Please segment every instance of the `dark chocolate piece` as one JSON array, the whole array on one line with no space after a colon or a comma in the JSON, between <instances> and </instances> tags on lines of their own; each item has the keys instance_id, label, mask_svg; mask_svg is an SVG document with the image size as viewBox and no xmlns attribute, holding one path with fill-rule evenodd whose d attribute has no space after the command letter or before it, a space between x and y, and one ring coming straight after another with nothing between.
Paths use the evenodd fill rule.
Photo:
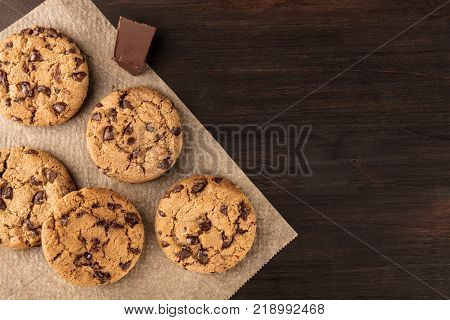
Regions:
<instances>
[{"instance_id":1,"label":"dark chocolate piece","mask_svg":"<svg viewBox=\"0 0 450 320\"><path fill-rule=\"evenodd\" d=\"M146 57L156 30L156 28L121 17L120 16L118 27L113 60L126 71L135 76L140 74L145 70L146 64Z\"/></svg>"}]
</instances>

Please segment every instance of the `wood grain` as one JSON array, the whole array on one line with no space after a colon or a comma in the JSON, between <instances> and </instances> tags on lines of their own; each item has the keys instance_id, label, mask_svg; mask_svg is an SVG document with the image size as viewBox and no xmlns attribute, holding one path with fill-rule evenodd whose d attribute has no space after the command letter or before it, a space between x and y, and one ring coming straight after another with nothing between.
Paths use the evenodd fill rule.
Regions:
<instances>
[{"instance_id":1,"label":"wood grain","mask_svg":"<svg viewBox=\"0 0 450 320\"><path fill-rule=\"evenodd\" d=\"M312 177L280 176L273 179L279 186L260 175L250 177L301 236L278 255L234 296L238 299L392 299L437 299L450 295L450 168L448 154L450 150L450 71L449 4L343 74L273 121L277 125L313 125L313 131L305 150L313 172ZM189 1L175 0L141 1L94 1L114 25L122 15L159 27L149 62L155 70L191 109L203 124L262 124L324 83L446 1L431 0L391 1L386 0L298 1L276 0ZM4 28L41 2L2 0L0 4L0 27ZM270 151L261 144L261 136L254 146L260 166L269 161ZM246 169L248 155L225 146L228 152ZM328 218L328 220L295 198L300 198ZM277 146L277 153L286 153L282 146Z\"/></svg>"}]
</instances>

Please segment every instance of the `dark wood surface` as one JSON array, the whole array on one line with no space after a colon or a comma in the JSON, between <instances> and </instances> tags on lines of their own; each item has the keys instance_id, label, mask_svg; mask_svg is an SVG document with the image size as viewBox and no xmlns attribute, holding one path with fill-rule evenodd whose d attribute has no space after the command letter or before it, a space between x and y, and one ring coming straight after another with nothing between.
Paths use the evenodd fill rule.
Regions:
<instances>
[{"instance_id":1,"label":"dark wood surface","mask_svg":"<svg viewBox=\"0 0 450 320\"><path fill-rule=\"evenodd\" d=\"M301 236L271 261L234 296L238 299L268 299L365 298L438 299L450 295L450 21L450 4L423 20L273 121L280 125L313 125L313 130L305 151L313 173L311 177L281 175L270 180L261 175L251 175L254 182ZM94 1L114 25L122 15L159 27L150 62L156 71L204 124L262 124L425 16L445 0L412 0L408 1L374 0L311 1L253 0L196 1L168 0L142 1ZM41 1L0 0L0 28L5 28L37 5ZM258 155L268 157L271 151L257 142L255 146ZM245 167L248 155L227 150ZM276 152L287 152L278 145ZM263 158L258 164L271 159Z\"/></svg>"}]
</instances>

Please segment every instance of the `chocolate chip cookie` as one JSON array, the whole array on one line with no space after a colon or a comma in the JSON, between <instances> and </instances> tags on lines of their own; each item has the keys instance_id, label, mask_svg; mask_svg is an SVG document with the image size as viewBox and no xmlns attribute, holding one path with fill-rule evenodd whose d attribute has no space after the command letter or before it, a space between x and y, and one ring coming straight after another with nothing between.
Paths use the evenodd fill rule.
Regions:
<instances>
[{"instance_id":1,"label":"chocolate chip cookie","mask_svg":"<svg viewBox=\"0 0 450 320\"><path fill-rule=\"evenodd\" d=\"M91 286L112 283L117 281L126 275L135 265L140 256L144 241L144 227L139 214L135 207L126 199L109 189L95 188L90 188L70 193L58 201L51 217L43 224L42 241L45 258L57 274L70 283L81 286Z\"/></svg>"},{"instance_id":2,"label":"chocolate chip cookie","mask_svg":"<svg viewBox=\"0 0 450 320\"><path fill-rule=\"evenodd\" d=\"M169 259L185 269L203 273L213 273L222 272L231 268L243 259L251 248L256 234L256 214L249 200L243 192L227 179L206 175L196 175L179 181L170 187L160 202L156 213L155 224L157 239L163 251Z\"/></svg>"},{"instance_id":3,"label":"chocolate chip cookie","mask_svg":"<svg viewBox=\"0 0 450 320\"><path fill-rule=\"evenodd\" d=\"M22 249L39 245L41 241L41 228L57 201L65 195L75 189L73 182L64 166L57 160L45 152L24 147L0 148L0 245L6 247L17 249Z\"/></svg>"},{"instance_id":4,"label":"chocolate chip cookie","mask_svg":"<svg viewBox=\"0 0 450 320\"><path fill-rule=\"evenodd\" d=\"M175 163L181 151L182 145L182 132L178 113L172 102L157 92L147 87L136 87L124 90L117 90L108 95L96 105L92 111L87 127L87 147L93 160L99 169L108 176L124 182L137 183L148 181L159 177L171 168Z\"/></svg>"},{"instance_id":5,"label":"chocolate chip cookie","mask_svg":"<svg viewBox=\"0 0 450 320\"><path fill-rule=\"evenodd\" d=\"M0 113L7 118L24 125L43 126L48 126L60 124L71 118L81 106L87 94L89 79L87 62L77 45L70 39L54 29L41 27L25 29L20 32L0 41Z\"/></svg>"}]
</instances>

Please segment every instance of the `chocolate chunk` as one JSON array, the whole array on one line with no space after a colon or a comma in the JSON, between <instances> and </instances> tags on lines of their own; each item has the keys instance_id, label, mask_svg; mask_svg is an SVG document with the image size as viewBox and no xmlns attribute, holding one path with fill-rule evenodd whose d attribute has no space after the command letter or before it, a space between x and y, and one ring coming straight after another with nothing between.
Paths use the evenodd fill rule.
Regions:
<instances>
[{"instance_id":1,"label":"chocolate chunk","mask_svg":"<svg viewBox=\"0 0 450 320\"><path fill-rule=\"evenodd\" d=\"M213 177L213 179L212 180L217 183L221 183L223 180L223 178L219 177Z\"/></svg>"},{"instance_id":2,"label":"chocolate chunk","mask_svg":"<svg viewBox=\"0 0 450 320\"><path fill-rule=\"evenodd\" d=\"M184 188L184 186L182 185L177 185L172 188L172 189L168 191L164 194L164 198L169 198L172 193L177 193L181 192Z\"/></svg>"},{"instance_id":3,"label":"chocolate chunk","mask_svg":"<svg viewBox=\"0 0 450 320\"><path fill-rule=\"evenodd\" d=\"M248 215L250 212L249 208L246 207L243 201L241 201L239 205L238 209L240 216L243 220L246 220Z\"/></svg>"},{"instance_id":4,"label":"chocolate chunk","mask_svg":"<svg viewBox=\"0 0 450 320\"><path fill-rule=\"evenodd\" d=\"M161 217L166 217L166 215L163 211L159 210L158 212Z\"/></svg>"},{"instance_id":5,"label":"chocolate chunk","mask_svg":"<svg viewBox=\"0 0 450 320\"><path fill-rule=\"evenodd\" d=\"M103 104L101 103L97 103L95 106L95 108L102 108L103 106Z\"/></svg>"},{"instance_id":6,"label":"chocolate chunk","mask_svg":"<svg viewBox=\"0 0 450 320\"><path fill-rule=\"evenodd\" d=\"M222 230L222 249L228 248L230 246L234 239L231 237L226 236L224 232Z\"/></svg>"},{"instance_id":7,"label":"chocolate chunk","mask_svg":"<svg viewBox=\"0 0 450 320\"><path fill-rule=\"evenodd\" d=\"M201 249L196 253L195 257L197 261L204 265L206 265L209 261L208 255L208 251L205 249Z\"/></svg>"},{"instance_id":8,"label":"chocolate chunk","mask_svg":"<svg viewBox=\"0 0 450 320\"><path fill-rule=\"evenodd\" d=\"M104 228L106 232L107 230L108 232L110 225L110 223L108 221L104 220L100 220L98 221L97 221L96 225Z\"/></svg>"},{"instance_id":9,"label":"chocolate chunk","mask_svg":"<svg viewBox=\"0 0 450 320\"><path fill-rule=\"evenodd\" d=\"M36 91L39 93L43 93L48 96L50 96L51 92L51 89L45 86L44 86L41 85L36 87Z\"/></svg>"},{"instance_id":10,"label":"chocolate chunk","mask_svg":"<svg viewBox=\"0 0 450 320\"><path fill-rule=\"evenodd\" d=\"M67 105L66 103L62 102L58 102L53 105L53 109L56 115L60 115L65 112Z\"/></svg>"},{"instance_id":11,"label":"chocolate chunk","mask_svg":"<svg viewBox=\"0 0 450 320\"><path fill-rule=\"evenodd\" d=\"M34 48L30 54L29 61L32 62L38 62L42 61L42 57L39 51L35 49Z\"/></svg>"},{"instance_id":12,"label":"chocolate chunk","mask_svg":"<svg viewBox=\"0 0 450 320\"><path fill-rule=\"evenodd\" d=\"M113 211L121 207L121 205L116 203L107 203L107 207L108 209Z\"/></svg>"},{"instance_id":13,"label":"chocolate chunk","mask_svg":"<svg viewBox=\"0 0 450 320\"><path fill-rule=\"evenodd\" d=\"M20 34L25 35L33 35L33 31L34 33L33 29L30 28L26 28L22 30L21 29Z\"/></svg>"},{"instance_id":14,"label":"chocolate chunk","mask_svg":"<svg viewBox=\"0 0 450 320\"><path fill-rule=\"evenodd\" d=\"M129 20L123 17L120 17L116 41L113 60L121 67L132 75L138 75L145 70L147 54L152 40L156 31L156 28Z\"/></svg>"},{"instance_id":15,"label":"chocolate chunk","mask_svg":"<svg viewBox=\"0 0 450 320\"><path fill-rule=\"evenodd\" d=\"M62 227L63 226L67 226L68 224L68 220L70 216L69 213L65 213L67 214L63 214L60 219Z\"/></svg>"},{"instance_id":16,"label":"chocolate chunk","mask_svg":"<svg viewBox=\"0 0 450 320\"><path fill-rule=\"evenodd\" d=\"M96 112L92 115L91 119L95 121L100 121L102 118L102 116L100 112Z\"/></svg>"},{"instance_id":17,"label":"chocolate chunk","mask_svg":"<svg viewBox=\"0 0 450 320\"><path fill-rule=\"evenodd\" d=\"M92 204L91 207L91 208L95 208L93 209L98 208L100 207L100 203L98 202L96 202Z\"/></svg>"},{"instance_id":18,"label":"chocolate chunk","mask_svg":"<svg viewBox=\"0 0 450 320\"><path fill-rule=\"evenodd\" d=\"M168 242L163 240L162 242L161 240L161 246L164 248L171 246L170 245Z\"/></svg>"},{"instance_id":19,"label":"chocolate chunk","mask_svg":"<svg viewBox=\"0 0 450 320\"><path fill-rule=\"evenodd\" d=\"M65 55L72 54L74 54L78 52L77 48L73 47L69 48L71 49L65 51Z\"/></svg>"},{"instance_id":20,"label":"chocolate chunk","mask_svg":"<svg viewBox=\"0 0 450 320\"><path fill-rule=\"evenodd\" d=\"M110 273L106 272L98 271L94 271L94 278L96 278L101 282L99 283L103 284L110 281L111 279L111 277Z\"/></svg>"},{"instance_id":21,"label":"chocolate chunk","mask_svg":"<svg viewBox=\"0 0 450 320\"><path fill-rule=\"evenodd\" d=\"M146 126L146 130L150 132L154 132L155 130L154 126L150 123L147 123Z\"/></svg>"},{"instance_id":22,"label":"chocolate chunk","mask_svg":"<svg viewBox=\"0 0 450 320\"><path fill-rule=\"evenodd\" d=\"M141 252L142 251L138 248L134 248L130 247L127 249L132 253L136 255L140 254Z\"/></svg>"},{"instance_id":23,"label":"chocolate chunk","mask_svg":"<svg viewBox=\"0 0 450 320\"><path fill-rule=\"evenodd\" d=\"M34 35L38 36L39 35L44 32L44 29L41 27L36 27L34 30Z\"/></svg>"},{"instance_id":24,"label":"chocolate chunk","mask_svg":"<svg viewBox=\"0 0 450 320\"><path fill-rule=\"evenodd\" d=\"M172 161L170 157L168 157L161 161L159 165L158 164L158 168L162 170L166 170L170 168L172 164Z\"/></svg>"},{"instance_id":25,"label":"chocolate chunk","mask_svg":"<svg viewBox=\"0 0 450 320\"><path fill-rule=\"evenodd\" d=\"M132 227L132 228L137 224L140 222L139 217L134 213L126 213L125 215L125 219L126 223Z\"/></svg>"},{"instance_id":26,"label":"chocolate chunk","mask_svg":"<svg viewBox=\"0 0 450 320\"><path fill-rule=\"evenodd\" d=\"M198 236L192 235L188 235L186 238L186 242L188 245L192 245L199 244L200 242L200 240Z\"/></svg>"},{"instance_id":27,"label":"chocolate chunk","mask_svg":"<svg viewBox=\"0 0 450 320\"><path fill-rule=\"evenodd\" d=\"M84 63L84 59L83 59L76 57L74 59L76 65L75 70L78 69L81 64Z\"/></svg>"},{"instance_id":28,"label":"chocolate chunk","mask_svg":"<svg viewBox=\"0 0 450 320\"><path fill-rule=\"evenodd\" d=\"M133 137L129 137L127 140L127 144L130 145L134 144L136 141L137 140Z\"/></svg>"},{"instance_id":29,"label":"chocolate chunk","mask_svg":"<svg viewBox=\"0 0 450 320\"><path fill-rule=\"evenodd\" d=\"M130 261L123 263L119 263L120 268L125 271L128 270L131 264L131 261Z\"/></svg>"},{"instance_id":30,"label":"chocolate chunk","mask_svg":"<svg viewBox=\"0 0 450 320\"><path fill-rule=\"evenodd\" d=\"M224 214L227 214L228 210L228 206L227 206L223 204L220 208L219 211Z\"/></svg>"},{"instance_id":31,"label":"chocolate chunk","mask_svg":"<svg viewBox=\"0 0 450 320\"><path fill-rule=\"evenodd\" d=\"M30 179L30 184L34 186L39 186L43 184L43 182L38 180L37 179L36 177L32 176Z\"/></svg>"},{"instance_id":32,"label":"chocolate chunk","mask_svg":"<svg viewBox=\"0 0 450 320\"><path fill-rule=\"evenodd\" d=\"M124 128L123 133L123 134L127 135L131 135L133 132L134 131L132 125L131 127L131 123L128 123L126 127Z\"/></svg>"},{"instance_id":33,"label":"chocolate chunk","mask_svg":"<svg viewBox=\"0 0 450 320\"><path fill-rule=\"evenodd\" d=\"M61 34L59 32L52 28L48 28L47 31L47 35L52 38L57 38L61 37Z\"/></svg>"},{"instance_id":34,"label":"chocolate chunk","mask_svg":"<svg viewBox=\"0 0 450 320\"><path fill-rule=\"evenodd\" d=\"M13 197L13 189L9 186L7 186L2 188L1 193L2 198L5 199L11 200Z\"/></svg>"},{"instance_id":35,"label":"chocolate chunk","mask_svg":"<svg viewBox=\"0 0 450 320\"><path fill-rule=\"evenodd\" d=\"M47 168L44 168L43 171L43 173L48 182L52 183L56 180L57 176L57 172Z\"/></svg>"},{"instance_id":36,"label":"chocolate chunk","mask_svg":"<svg viewBox=\"0 0 450 320\"><path fill-rule=\"evenodd\" d=\"M13 43L12 42L8 42L4 45L6 46L4 47L8 49L13 47Z\"/></svg>"},{"instance_id":37,"label":"chocolate chunk","mask_svg":"<svg viewBox=\"0 0 450 320\"><path fill-rule=\"evenodd\" d=\"M127 91L119 96L119 105L122 109L123 108L133 109L133 106L131 104L126 98L128 94Z\"/></svg>"},{"instance_id":38,"label":"chocolate chunk","mask_svg":"<svg viewBox=\"0 0 450 320\"><path fill-rule=\"evenodd\" d=\"M84 256L87 260L91 260L93 256L92 255L91 253L87 252L86 253L85 251Z\"/></svg>"},{"instance_id":39,"label":"chocolate chunk","mask_svg":"<svg viewBox=\"0 0 450 320\"><path fill-rule=\"evenodd\" d=\"M57 64L53 73L53 77L56 82L60 83L61 81L61 75L60 64Z\"/></svg>"},{"instance_id":40,"label":"chocolate chunk","mask_svg":"<svg viewBox=\"0 0 450 320\"><path fill-rule=\"evenodd\" d=\"M83 79L88 75L84 72L77 72L79 73L74 73L71 75L72 79L79 82L83 81Z\"/></svg>"},{"instance_id":41,"label":"chocolate chunk","mask_svg":"<svg viewBox=\"0 0 450 320\"><path fill-rule=\"evenodd\" d=\"M194 194L196 194L204 190L207 184L207 181L198 181L200 182L196 182L191 189L191 192Z\"/></svg>"},{"instance_id":42,"label":"chocolate chunk","mask_svg":"<svg viewBox=\"0 0 450 320\"><path fill-rule=\"evenodd\" d=\"M117 111L115 109L111 109L108 114L108 119L109 117L110 121L116 122L117 120Z\"/></svg>"},{"instance_id":43,"label":"chocolate chunk","mask_svg":"<svg viewBox=\"0 0 450 320\"><path fill-rule=\"evenodd\" d=\"M32 202L37 205L43 204L45 201L45 191L41 190L37 192L36 192L32 199Z\"/></svg>"},{"instance_id":44,"label":"chocolate chunk","mask_svg":"<svg viewBox=\"0 0 450 320\"><path fill-rule=\"evenodd\" d=\"M20 82L19 85L22 92L26 97L33 97L34 93L33 90L32 90L29 82Z\"/></svg>"},{"instance_id":45,"label":"chocolate chunk","mask_svg":"<svg viewBox=\"0 0 450 320\"><path fill-rule=\"evenodd\" d=\"M179 136L181 133L181 128L179 127L173 127L171 131L174 136Z\"/></svg>"},{"instance_id":46,"label":"chocolate chunk","mask_svg":"<svg viewBox=\"0 0 450 320\"><path fill-rule=\"evenodd\" d=\"M2 211L6 210L7 207L6 204L3 199L0 199L0 210Z\"/></svg>"},{"instance_id":47,"label":"chocolate chunk","mask_svg":"<svg viewBox=\"0 0 450 320\"><path fill-rule=\"evenodd\" d=\"M103 138L104 141L110 141L114 139L114 135L113 128L112 126L107 126L104 131Z\"/></svg>"},{"instance_id":48,"label":"chocolate chunk","mask_svg":"<svg viewBox=\"0 0 450 320\"><path fill-rule=\"evenodd\" d=\"M188 247L182 247L181 251L176 254L180 259L181 260L183 260L187 258L192 255L192 252L190 248Z\"/></svg>"},{"instance_id":49,"label":"chocolate chunk","mask_svg":"<svg viewBox=\"0 0 450 320\"><path fill-rule=\"evenodd\" d=\"M7 107L11 107L11 98L6 98L5 102L5 106Z\"/></svg>"},{"instance_id":50,"label":"chocolate chunk","mask_svg":"<svg viewBox=\"0 0 450 320\"><path fill-rule=\"evenodd\" d=\"M211 225L211 221L207 218L204 219L199 221L199 228L201 231L205 231L205 232L211 229L212 223Z\"/></svg>"},{"instance_id":51,"label":"chocolate chunk","mask_svg":"<svg viewBox=\"0 0 450 320\"><path fill-rule=\"evenodd\" d=\"M124 227L123 225L116 222L114 222L111 224L111 228L114 229L123 229Z\"/></svg>"}]
</instances>

